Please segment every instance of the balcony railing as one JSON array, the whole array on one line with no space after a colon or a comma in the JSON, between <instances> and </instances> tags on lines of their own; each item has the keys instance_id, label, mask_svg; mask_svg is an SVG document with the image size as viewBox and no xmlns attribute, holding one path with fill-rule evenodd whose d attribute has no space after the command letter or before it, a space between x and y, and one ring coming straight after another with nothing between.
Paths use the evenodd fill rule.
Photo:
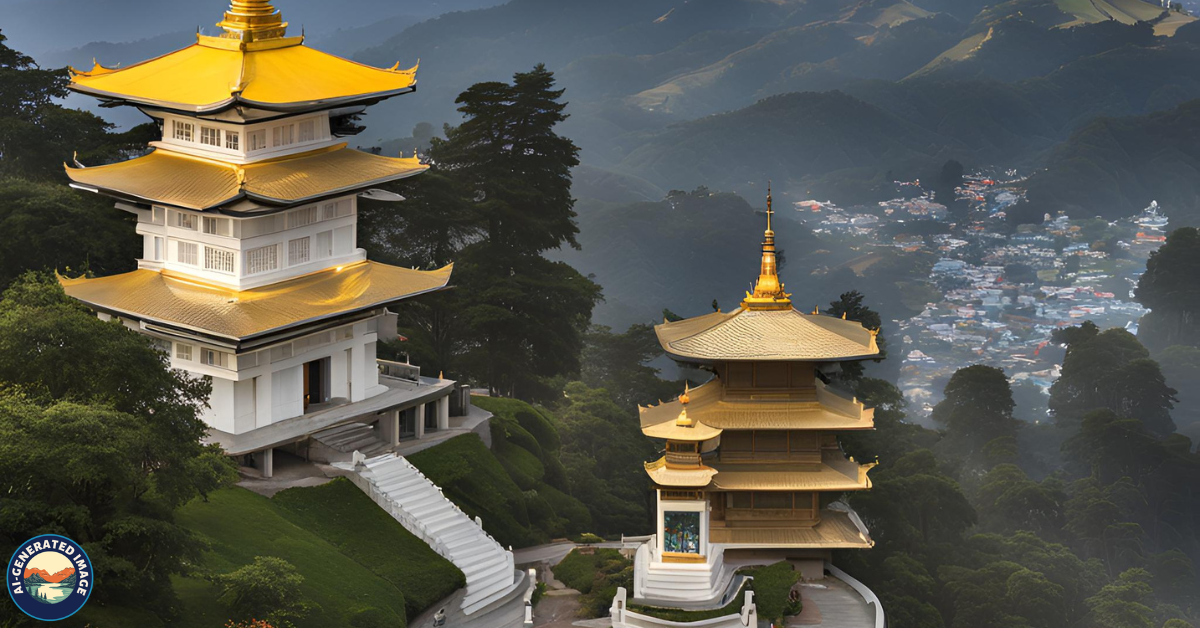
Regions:
<instances>
[{"instance_id":1,"label":"balcony railing","mask_svg":"<svg viewBox=\"0 0 1200 628\"><path fill-rule=\"evenodd\" d=\"M380 374L385 376L408 381L416 382L420 382L420 367L406 363L377 359L377 364Z\"/></svg>"}]
</instances>

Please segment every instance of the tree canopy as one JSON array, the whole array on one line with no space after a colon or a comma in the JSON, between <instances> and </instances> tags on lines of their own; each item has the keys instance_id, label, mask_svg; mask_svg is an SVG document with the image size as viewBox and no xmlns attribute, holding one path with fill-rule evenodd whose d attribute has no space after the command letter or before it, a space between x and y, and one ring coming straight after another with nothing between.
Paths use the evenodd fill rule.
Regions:
<instances>
[{"instance_id":1,"label":"tree canopy","mask_svg":"<svg viewBox=\"0 0 1200 628\"><path fill-rule=\"evenodd\" d=\"M97 565L98 599L146 608L169 617L174 599L169 576L182 572L199 547L195 539L171 521L174 508L231 482L235 475L231 463L217 449L200 444L206 427L197 414L207 399L209 384L169 369L165 355L150 345L146 338L116 322L104 322L64 295L54 277L30 273L18 280L0 297L0 513L0 537L9 547L39 533L62 533L81 543Z\"/></svg>"}]
</instances>

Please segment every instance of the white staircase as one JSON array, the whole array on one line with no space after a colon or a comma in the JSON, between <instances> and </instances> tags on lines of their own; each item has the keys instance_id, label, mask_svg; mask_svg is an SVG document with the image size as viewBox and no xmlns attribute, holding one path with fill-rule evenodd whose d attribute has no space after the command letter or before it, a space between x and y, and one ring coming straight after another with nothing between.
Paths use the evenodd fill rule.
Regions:
<instances>
[{"instance_id":1,"label":"white staircase","mask_svg":"<svg viewBox=\"0 0 1200 628\"><path fill-rule=\"evenodd\" d=\"M439 488L405 459L391 454L365 460L361 465L340 463L336 466L352 471L351 480L403 526L460 569L466 577L466 594L461 603L462 613L469 615L508 595L521 583L520 572L514 571L514 554L501 546L483 530L479 519L473 520L444 496Z\"/></svg>"},{"instance_id":2,"label":"white staircase","mask_svg":"<svg viewBox=\"0 0 1200 628\"><path fill-rule=\"evenodd\" d=\"M711 544L709 554L704 562L694 563L665 563L656 554L656 536L650 536L647 541L638 547L634 561L634 599L640 603L675 606L680 608L699 609L720 608L729 601L724 598L737 591L730 591L737 570L723 561L723 546L716 544Z\"/></svg>"}]
</instances>

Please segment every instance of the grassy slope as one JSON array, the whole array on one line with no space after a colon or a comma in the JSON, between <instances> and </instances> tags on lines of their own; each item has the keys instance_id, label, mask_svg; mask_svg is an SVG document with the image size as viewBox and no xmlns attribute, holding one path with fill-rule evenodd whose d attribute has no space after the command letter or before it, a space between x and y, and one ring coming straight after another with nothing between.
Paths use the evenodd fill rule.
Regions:
<instances>
[{"instance_id":1,"label":"grassy slope","mask_svg":"<svg viewBox=\"0 0 1200 628\"><path fill-rule=\"evenodd\" d=\"M543 543L553 538L585 531L591 522L590 514L582 503L566 494L566 475L558 456L559 443L557 429L551 415L518 400L493 398L474 398L473 403L494 414L490 426L493 445L490 451L475 434L458 436L446 442L408 457L413 464L443 489L445 495L471 516L482 517L484 528L502 544L520 547Z\"/></svg>"},{"instance_id":2,"label":"grassy slope","mask_svg":"<svg viewBox=\"0 0 1200 628\"><path fill-rule=\"evenodd\" d=\"M298 628L349 626L356 615L369 610L391 626L404 627L407 619L462 586L463 574L395 522L347 480L338 480L319 487L291 489L269 499L238 487L211 494L209 502L194 501L178 511L178 522L211 545L196 572L226 573L252 561L255 556L278 556L292 563L305 579L302 589L314 606L309 616L295 623ZM184 610L171 627L208 628L223 626L230 616L227 608L218 600L219 590L198 575L172 579ZM126 609L87 607L79 616L95 628L121 628L134 625L152 628L158 625L154 617Z\"/></svg>"},{"instance_id":3,"label":"grassy slope","mask_svg":"<svg viewBox=\"0 0 1200 628\"><path fill-rule=\"evenodd\" d=\"M411 534L347 480L340 479L318 487L290 489L277 494L271 502L287 512L290 520L323 538L346 556L365 566L380 578L393 584L404 593L407 616L412 618L465 584L464 576L455 566L437 554L426 544Z\"/></svg>"}]
</instances>

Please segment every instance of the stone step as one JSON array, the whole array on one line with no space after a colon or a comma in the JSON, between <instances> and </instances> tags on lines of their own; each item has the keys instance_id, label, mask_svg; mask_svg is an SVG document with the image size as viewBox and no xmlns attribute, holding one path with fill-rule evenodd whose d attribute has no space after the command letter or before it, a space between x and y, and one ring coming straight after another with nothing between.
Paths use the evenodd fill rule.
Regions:
<instances>
[{"instance_id":1,"label":"stone step","mask_svg":"<svg viewBox=\"0 0 1200 628\"><path fill-rule=\"evenodd\" d=\"M364 467L351 468L365 484L355 482L403 525L458 567L466 577L466 593L461 605L462 612L468 615L488 607L512 592L514 587L524 580L519 572L514 571L512 555L487 535L474 520L460 510L442 494L438 488L402 457L390 455L366 459ZM329 435L331 441L340 443L361 442L368 436L359 428L338 426L342 428ZM512 618L498 618L495 626L508 625Z\"/></svg>"}]
</instances>

